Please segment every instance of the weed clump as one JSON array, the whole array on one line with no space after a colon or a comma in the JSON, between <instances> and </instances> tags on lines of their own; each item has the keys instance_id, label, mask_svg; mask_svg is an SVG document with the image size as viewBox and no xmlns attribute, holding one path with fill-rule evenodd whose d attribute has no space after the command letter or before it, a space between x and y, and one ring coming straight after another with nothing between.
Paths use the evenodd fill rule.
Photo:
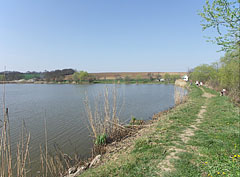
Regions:
<instances>
[{"instance_id":1,"label":"weed clump","mask_svg":"<svg viewBox=\"0 0 240 177\"><path fill-rule=\"evenodd\" d=\"M98 135L95 142L95 145L105 145L107 141L107 137L106 134L101 134L103 135Z\"/></svg>"},{"instance_id":2,"label":"weed clump","mask_svg":"<svg viewBox=\"0 0 240 177\"><path fill-rule=\"evenodd\" d=\"M116 141L120 141L122 138L126 136L131 129L125 127L119 123L119 119L118 117L120 113L122 105L119 106L117 100L117 95L116 88L115 88L110 91L106 86L106 88L103 95L98 94L100 95L99 96L95 98L94 105L94 106L91 105L89 101L88 96L86 95L84 103L85 105L85 109L87 113L88 116L89 128L93 138L94 144L93 150L93 154L102 154L105 150L104 151L104 146L109 143Z\"/></svg>"},{"instance_id":3,"label":"weed clump","mask_svg":"<svg viewBox=\"0 0 240 177\"><path fill-rule=\"evenodd\" d=\"M132 116L130 123L130 125L143 125L144 123L144 121L142 120L138 120L136 117Z\"/></svg>"}]
</instances>

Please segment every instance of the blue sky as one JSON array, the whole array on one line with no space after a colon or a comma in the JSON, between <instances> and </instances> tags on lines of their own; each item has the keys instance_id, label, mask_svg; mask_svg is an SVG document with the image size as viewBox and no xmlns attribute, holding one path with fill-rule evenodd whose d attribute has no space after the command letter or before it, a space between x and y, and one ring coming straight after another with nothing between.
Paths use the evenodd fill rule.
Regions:
<instances>
[{"instance_id":1,"label":"blue sky","mask_svg":"<svg viewBox=\"0 0 240 177\"><path fill-rule=\"evenodd\" d=\"M135 72L168 71L185 71L200 64L215 62L224 54L216 51L221 47L206 42L205 36L215 33L211 31L203 32L200 25L201 18L196 14L201 10L205 0L174 0L170 1L156 0L43 0L39 1L35 0L0 0L0 71L6 66L7 70L30 71L39 71L69 68L91 72L127 72L131 71Z\"/></svg>"}]
</instances>

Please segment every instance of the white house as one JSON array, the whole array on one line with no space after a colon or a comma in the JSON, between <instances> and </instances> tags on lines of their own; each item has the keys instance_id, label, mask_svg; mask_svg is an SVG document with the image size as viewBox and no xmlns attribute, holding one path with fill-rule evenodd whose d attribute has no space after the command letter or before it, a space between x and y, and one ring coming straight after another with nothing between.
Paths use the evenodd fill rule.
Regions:
<instances>
[{"instance_id":1,"label":"white house","mask_svg":"<svg viewBox=\"0 0 240 177\"><path fill-rule=\"evenodd\" d=\"M189 79L187 75L185 75L181 78L185 81L189 81L187 80Z\"/></svg>"}]
</instances>

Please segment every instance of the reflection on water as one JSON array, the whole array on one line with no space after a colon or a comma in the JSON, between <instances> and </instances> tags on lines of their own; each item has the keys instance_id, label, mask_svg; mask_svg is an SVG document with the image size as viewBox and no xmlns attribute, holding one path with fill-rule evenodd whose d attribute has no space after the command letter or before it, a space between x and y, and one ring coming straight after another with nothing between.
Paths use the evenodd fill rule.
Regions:
<instances>
[{"instance_id":1,"label":"reflection on water","mask_svg":"<svg viewBox=\"0 0 240 177\"><path fill-rule=\"evenodd\" d=\"M54 143L58 144L65 152L70 154L76 151L78 153L83 157L85 157L89 155L91 151L92 141L89 135L89 131L87 125L87 118L84 107L85 94L87 93L90 101L94 99L98 95L104 91L106 85L102 84L88 85L57 85L51 84L47 85L27 84L8 84L6 87L6 105L9 109L9 114L11 130L11 139L15 148L22 125L22 120L24 120L27 128L31 134L31 139L30 150L32 161L39 161L39 145L44 143L44 119L46 119L47 125L48 139L49 149L53 148ZM170 107L174 106L174 85L151 85L146 84L142 85L116 85L118 100L118 105L122 106L121 112L119 118L121 122L128 122L131 118L133 116L139 119L147 120L152 117L153 114L167 109ZM116 86L108 83L107 87L111 89ZM0 111L2 108L2 100L1 98ZM1 91L0 96L2 99L2 91ZM3 85L0 85L1 90L2 90ZM0 115L2 119L2 111L1 111Z\"/></svg>"}]
</instances>

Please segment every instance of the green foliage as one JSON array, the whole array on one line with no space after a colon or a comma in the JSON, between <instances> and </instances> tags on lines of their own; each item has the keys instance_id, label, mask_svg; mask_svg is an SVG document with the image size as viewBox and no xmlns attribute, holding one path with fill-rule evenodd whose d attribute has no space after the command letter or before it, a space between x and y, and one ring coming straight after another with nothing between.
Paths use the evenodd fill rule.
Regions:
<instances>
[{"instance_id":1,"label":"green foliage","mask_svg":"<svg viewBox=\"0 0 240 177\"><path fill-rule=\"evenodd\" d=\"M137 120L133 115L132 117L130 123L131 124L132 124Z\"/></svg>"},{"instance_id":2,"label":"green foliage","mask_svg":"<svg viewBox=\"0 0 240 177\"><path fill-rule=\"evenodd\" d=\"M195 70L190 74L191 79L195 81L197 80L202 82L206 82L212 79L215 79L215 77L217 73L217 72L213 67L213 66L205 64L202 65L198 66L197 67L193 69Z\"/></svg>"},{"instance_id":3,"label":"green foliage","mask_svg":"<svg viewBox=\"0 0 240 177\"><path fill-rule=\"evenodd\" d=\"M136 117L132 116L130 123L130 125L139 125L143 124L143 120L137 120Z\"/></svg>"},{"instance_id":4,"label":"green foliage","mask_svg":"<svg viewBox=\"0 0 240 177\"><path fill-rule=\"evenodd\" d=\"M124 78L125 82L128 82L132 79L128 76L127 76Z\"/></svg>"},{"instance_id":5,"label":"green foliage","mask_svg":"<svg viewBox=\"0 0 240 177\"><path fill-rule=\"evenodd\" d=\"M176 80L181 78L181 76L179 75L175 75L177 74L170 75L169 73L165 73L163 77L166 82L175 82ZM160 81L161 78L161 76L156 79L159 79Z\"/></svg>"},{"instance_id":6,"label":"green foliage","mask_svg":"<svg viewBox=\"0 0 240 177\"><path fill-rule=\"evenodd\" d=\"M174 81L175 83L176 80L181 78L181 76L179 75L177 75L173 74L175 75L170 75L170 80Z\"/></svg>"},{"instance_id":7,"label":"green foliage","mask_svg":"<svg viewBox=\"0 0 240 177\"><path fill-rule=\"evenodd\" d=\"M222 47L221 51L230 51L239 48L240 42L240 32L239 34L240 27L239 22L240 24L240 10L239 6L240 1L235 0L228 2L230 1L224 0L213 0L211 4L209 1L210 0L206 0L206 4L203 7L203 11L198 14L203 18L202 23L202 29L204 30L209 28L213 28L217 30L218 35L213 38L209 38L210 40L209 41L217 44L221 46Z\"/></svg>"},{"instance_id":8,"label":"green foliage","mask_svg":"<svg viewBox=\"0 0 240 177\"><path fill-rule=\"evenodd\" d=\"M219 70L219 81L222 87L224 87L230 90L233 89L237 89L239 85L239 80L240 62L240 50L229 53L226 53L226 55L220 59L220 64L221 66Z\"/></svg>"},{"instance_id":9,"label":"green foliage","mask_svg":"<svg viewBox=\"0 0 240 177\"><path fill-rule=\"evenodd\" d=\"M140 75L137 75L136 80L138 81L142 80Z\"/></svg>"},{"instance_id":10,"label":"green foliage","mask_svg":"<svg viewBox=\"0 0 240 177\"><path fill-rule=\"evenodd\" d=\"M3 81L4 79L4 75L0 75L0 81Z\"/></svg>"},{"instance_id":11,"label":"green foliage","mask_svg":"<svg viewBox=\"0 0 240 177\"><path fill-rule=\"evenodd\" d=\"M169 81L170 79L170 74L166 73L165 72L164 79L165 81Z\"/></svg>"},{"instance_id":12,"label":"green foliage","mask_svg":"<svg viewBox=\"0 0 240 177\"><path fill-rule=\"evenodd\" d=\"M195 68L191 74L190 75L190 79L194 81L198 80L199 81L206 82L212 87L217 89L221 89L226 88L233 100L238 102L239 100L239 95L238 97L239 91L239 87L240 79L239 81L240 61L240 50L236 50L231 52L227 52L224 57L221 58L219 62L216 62L211 65L201 65Z\"/></svg>"},{"instance_id":13,"label":"green foliage","mask_svg":"<svg viewBox=\"0 0 240 177\"><path fill-rule=\"evenodd\" d=\"M77 82L78 83L83 81L87 79L89 75L88 73L84 71L79 71L81 72L75 72L73 75L73 80Z\"/></svg>"},{"instance_id":14,"label":"green foliage","mask_svg":"<svg viewBox=\"0 0 240 177\"><path fill-rule=\"evenodd\" d=\"M95 142L96 145L102 145L106 144L107 138L106 134L101 134L103 135L98 135Z\"/></svg>"}]
</instances>

